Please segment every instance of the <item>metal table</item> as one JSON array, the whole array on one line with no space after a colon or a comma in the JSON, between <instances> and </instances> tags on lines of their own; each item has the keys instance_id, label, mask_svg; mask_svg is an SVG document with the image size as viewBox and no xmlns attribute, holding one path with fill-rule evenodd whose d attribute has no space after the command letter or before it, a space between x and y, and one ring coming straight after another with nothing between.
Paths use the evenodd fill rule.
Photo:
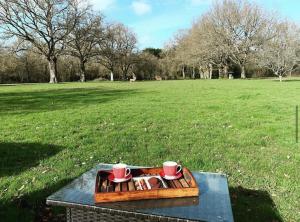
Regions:
<instances>
[{"instance_id":1,"label":"metal table","mask_svg":"<svg viewBox=\"0 0 300 222\"><path fill-rule=\"evenodd\" d=\"M138 201L110 203L95 204L93 196L95 187L95 180L97 171L101 169L109 170L113 166L110 164L100 164L84 174L69 184L47 198L47 205L62 206L67 208L67 221L71 222L84 221L157 221L203 221L232 222L233 218L226 175L213 173L197 172L192 172L198 184L200 191L199 197L187 198L180 198ZM133 166L130 168L137 168Z\"/></svg>"}]
</instances>

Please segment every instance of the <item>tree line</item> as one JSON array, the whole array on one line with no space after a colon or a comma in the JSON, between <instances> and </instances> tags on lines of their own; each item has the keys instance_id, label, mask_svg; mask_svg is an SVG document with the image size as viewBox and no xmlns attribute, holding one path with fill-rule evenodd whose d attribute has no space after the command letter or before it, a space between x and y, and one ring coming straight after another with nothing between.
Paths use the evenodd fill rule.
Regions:
<instances>
[{"instance_id":1,"label":"tree line","mask_svg":"<svg viewBox=\"0 0 300 222\"><path fill-rule=\"evenodd\" d=\"M125 79L133 62L137 42L135 34L121 23L105 23L102 13L93 11L91 7L83 1L77 0L0 0L0 19L1 31L3 38L9 39L9 47L2 47L1 58L10 56L14 53L14 57L11 61L12 65L16 59L24 65L25 69L29 69L31 64L27 64L32 55L39 55L42 61L47 63L50 84L58 82L58 66L59 62L74 62L74 58L78 64L80 81L85 81L86 71L86 64L91 61L98 63L111 72L111 75L118 74L117 78L121 78Z\"/></svg>"},{"instance_id":2,"label":"tree line","mask_svg":"<svg viewBox=\"0 0 300 222\"><path fill-rule=\"evenodd\" d=\"M246 69L250 68L258 70L264 70L266 74L270 73L280 77L291 74L298 66L300 59L300 31L298 26L290 21L280 18L279 14L267 12L258 5L248 1L225 0L215 2L211 9L196 20L190 29L181 31L175 35L173 40L169 46L169 50L173 52L173 59L177 61L177 65L181 68L183 79L187 70L192 70L192 77L197 69L201 78L212 78L213 74L213 70L217 70L217 76L220 78L228 78L230 69L234 67L238 69L240 78L247 78Z\"/></svg>"},{"instance_id":3,"label":"tree line","mask_svg":"<svg viewBox=\"0 0 300 222\"><path fill-rule=\"evenodd\" d=\"M106 21L101 13L93 11L91 6L80 0L0 0L0 33L3 41L0 48L0 82L46 82L55 83L59 81L81 81L97 79L127 80L133 76L140 80L165 79L204 78L202 79L261 76L276 75L280 77L289 75L299 67L300 43L300 37L299 26L287 20L281 19L279 15L265 11L260 6L245 0L236 1L232 0L216 1L209 10L195 21L190 29L179 31L163 49L148 48L141 51L137 49L137 38L134 32L121 23L110 23Z\"/></svg>"}]
</instances>

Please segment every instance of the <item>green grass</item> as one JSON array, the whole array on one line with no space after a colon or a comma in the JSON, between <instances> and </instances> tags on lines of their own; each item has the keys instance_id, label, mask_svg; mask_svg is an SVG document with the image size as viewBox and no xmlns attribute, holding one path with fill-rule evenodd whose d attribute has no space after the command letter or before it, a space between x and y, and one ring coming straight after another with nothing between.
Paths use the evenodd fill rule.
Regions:
<instances>
[{"instance_id":1,"label":"green grass","mask_svg":"<svg viewBox=\"0 0 300 222\"><path fill-rule=\"evenodd\" d=\"M295 142L295 107L300 101L300 81L281 82L268 80L196 80L194 81L176 81L121 83L70 83L53 85L43 84L0 86L0 217L6 221L31 221L40 217L41 211L41 204L47 196L98 163L120 161L130 164L156 166L167 160L176 160L193 170L219 172L228 174L235 221L300 221L300 179L299 175L300 157L299 147Z\"/></svg>"}]
</instances>

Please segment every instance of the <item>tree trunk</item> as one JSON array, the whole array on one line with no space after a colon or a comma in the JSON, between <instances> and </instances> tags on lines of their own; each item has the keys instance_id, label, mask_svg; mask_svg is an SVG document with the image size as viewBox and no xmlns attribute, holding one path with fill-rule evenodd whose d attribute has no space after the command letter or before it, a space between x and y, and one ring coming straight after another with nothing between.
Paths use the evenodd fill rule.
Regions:
<instances>
[{"instance_id":1,"label":"tree trunk","mask_svg":"<svg viewBox=\"0 0 300 222\"><path fill-rule=\"evenodd\" d=\"M124 81L128 80L126 78L126 74L124 66L122 66L121 69L122 80Z\"/></svg>"},{"instance_id":2,"label":"tree trunk","mask_svg":"<svg viewBox=\"0 0 300 222\"><path fill-rule=\"evenodd\" d=\"M223 77L227 79L228 77L228 65L225 65L223 69Z\"/></svg>"},{"instance_id":3,"label":"tree trunk","mask_svg":"<svg viewBox=\"0 0 300 222\"><path fill-rule=\"evenodd\" d=\"M129 65L128 63L126 66L125 64L124 71L123 70L125 79L126 81L126 77L128 76L129 71L131 67L130 63Z\"/></svg>"},{"instance_id":4,"label":"tree trunk","mask_svg":"<svg viewBox=\"0 0 300 222\"><path fill-rule=\"evenodd\" d=\"M206 68L204 72L204 78L207 79L209 78L209 70Z\"/></svg>"},{"instance_id":5,"label":"tree trunk","mask_svg":"<svg viewBox=\"0 0 300 222\"><path fill-rule=\"evenodd\" d=\"M55 58L54 59L50 59L48 60L49 68L50 79L49 83L57 83L57 76L56 78L57 72L57 64L56 66L57 60Z\"/></svg>"},{"instance_id":6,"label":"tree trunk","mask_svg":"<svg viewBox=\"0 0 300 222\"><path fill-rule=\"evenodd\" d=\"M185 67L183 65L182 70L182 78L185 79Z\"/></svg>"},{"instance_id":7,"label":"tree trunk","mask_svg":"<svg viewBox=\"0 0 300 222\"><path fill-rule=\"evenodd\" d=\"M25 67L27 79L27 82L31 82L30 76L30 72L28 59L26 55L25 62Z\"/></svg>"},{"instance_id":8,"label":"tree trunk","mask_svg":"<svg viewBox=\"0 0 300 222\"><path fill-rule=\"evenodd\" d=\"M245 67L244 65L241 65L241 78L244 79L246 78Z\"/></svg>"},{"instance_id":9,"label":"tree trunk","mask_svg":"<svg viewBox=\"0 0 300 222\"><path fill-rule=\"evenodd\" d=\"M279 79L281 83L282 81L282 75L279 75Z\"/></svg>"},{"instance_id":10,"label":"tree trunk","mask_svg":"<svg viewBox=\"0 0 300 222\"><path fill-rule=\"evenodd\" d=\"M204 77L204 73L202 67L203 66L199 66L199 69L200 79L203 79Z\"/></svg>"},{"instance_id":11,"label":"tree trunk","mask_svg":"<svg viewBox=\"0 0 300 222\"><path fill-rule=\"evenodd\" d=\"M23 83L24 81L23 73L19 72L17 73L19 77L19 82Z\"/></svg>"},{"instance_id":12,"label":"tree trunk","mask_svg":"<svg viewBox=\"0 0 300 222\"><path fill-rule=\"evenodd\" d=\"M110 76L110 80L113 81L114 81L114 75L112 71L111 70Z\"/></svg>"},{"instance_id":13,"label":"tree trunk","mask_svg":"<svg viewBox=\"0 0 300 222\"><path fill-rule=\"evenodd\" d=\"M193 67L192 70L192 78L195 79L195 67Z\"/></svg>"},{"instance_id":14,"label":"tree trunk","mask_svg":"<svg viewBox=\"0 0 300 222\"><path fill-rule=\"evenodd\" d=\"M85 82L85 71L86 73L85 68L85 61L81 61L80 64L80 82Z\"/></svg>"},{"instance_id":15,"label":"tree trunk","mask_svg":"<svg viewBox=\"0 0 300 222\"><path fill-rule=\"evenodd\" d=\"M223 78L223 71L221 67L218 68L219 79Z\"/></svg>"},{"instance_id":16,"label":"tree trunk","mask_svg":"<svg viewBox=\"0 0 300 222\"><path fill-rule=\"evenodd\" d=\"M212 64L209 64L209 79L212 79L213 69L213 68Z\"/></svg>"},{"instance_id":17,"label":"tree trunk","mask_svg":"<svg viewBox=\"0 0 300 222\"><path fill-rule=\"evenodd\" d=\"M124 74L122 74L124 82L125 81L127 81L128 80L127 73L125 70L121 72Z\"/></svg>"}]
</instances>

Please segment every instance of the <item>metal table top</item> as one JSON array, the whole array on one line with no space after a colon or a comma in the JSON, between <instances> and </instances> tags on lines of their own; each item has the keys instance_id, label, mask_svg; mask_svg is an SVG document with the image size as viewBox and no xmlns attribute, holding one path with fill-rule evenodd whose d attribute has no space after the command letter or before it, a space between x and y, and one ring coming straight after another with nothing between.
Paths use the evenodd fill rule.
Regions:
<instances>
[{"instance_id":1,"label":"metal table top","mask_svg":"<svg viewBox=\"0 0 300 222\"><path fill-rule=\"evenodd\" d=\"M167 217L176 218L199 221L218 221L229 222L233 221L233 217L226 175L222 174L201 172L192 172L198 184L200 191L199 197L180 198L136 201L111 203L94 204L94 195L96 175L99 169L108 170L113 166L110 164L99 164L94 168L80 176L72 182L56 192L47 198L47 204L52 205L76 208L84 208L88 210L104 210L133 213L147 215L155 215L163 217ZM132 166L130 168L136 168L138 167Z\"/></svg>"}]
</instances>

